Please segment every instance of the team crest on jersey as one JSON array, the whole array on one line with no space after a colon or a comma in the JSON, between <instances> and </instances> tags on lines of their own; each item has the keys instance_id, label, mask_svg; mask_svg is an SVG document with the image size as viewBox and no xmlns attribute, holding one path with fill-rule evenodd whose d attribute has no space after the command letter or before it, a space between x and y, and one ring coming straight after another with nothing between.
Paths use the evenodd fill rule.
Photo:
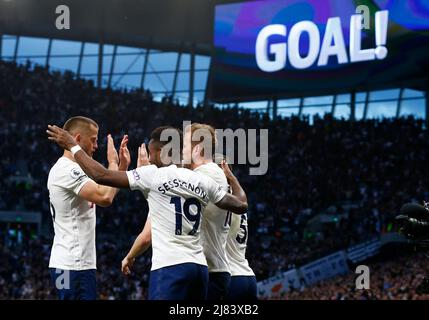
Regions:
<instances>
[{"instance_id":1,"label":"team crest on jersey","mask_svg":"<svg viewBox=\"0 0 429 320\"><path fill-rule=\"evenodd\" d=\"M83 175L83 172L77 168L73 168L70 173L71 177L75 179L79 179L78 178Z\"/></svg>"}]
</instances>

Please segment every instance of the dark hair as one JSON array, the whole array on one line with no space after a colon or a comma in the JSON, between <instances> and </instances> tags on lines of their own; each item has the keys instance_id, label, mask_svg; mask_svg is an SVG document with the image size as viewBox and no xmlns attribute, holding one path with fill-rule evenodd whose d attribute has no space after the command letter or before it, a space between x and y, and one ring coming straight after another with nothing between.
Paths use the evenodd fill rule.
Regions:
<instances>
[{"instance_id":1,"label":"dark hair","mask_svg":"<svg viewBox=\"0 0 429 320\"><path fill-rule=\"evenodd\" d=\"M168 141L161 141L161 135L163 131L168 129L177 131L179 133L180 139L180 145L182 145L182 131L179 129L172 126L161 126L156 128L152 131L150 136L151 140L155 141L161 147L165 146L167 143L171 142L172 138L170 135L167 140Z\"/></svg>"}]
</instances>

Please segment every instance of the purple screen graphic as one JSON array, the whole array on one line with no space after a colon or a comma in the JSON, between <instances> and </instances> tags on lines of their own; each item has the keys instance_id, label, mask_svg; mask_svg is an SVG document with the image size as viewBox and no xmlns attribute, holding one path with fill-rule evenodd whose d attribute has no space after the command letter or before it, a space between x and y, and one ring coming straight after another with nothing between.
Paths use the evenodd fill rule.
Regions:
<instances>
[{"instance_id":1,"label":"purple screen graphic","mask_svg":"<svg viewBox=\"0 0 429 320\"><path fill-rule=\"evenodd\" d=\"M343 0L269 0L217 5L215 13L214 36L215 55L213 59L213 80L212 101L252 100L263 99L269 96L285 97L324 94L360 89L394 87L408 80L417 84L428 77L422 72L428 68L428 63L425 57L429 56L429 0L367 0L363 1ZM377 11L388 10L387 43L388 54L385 59L379 60L339 64L336 56L330 56L327 64L319 67L316 63L303 70L296 69L287 61L285 67L275 72L265 72L258 67L255 55L255 47L258 35L265 26L277 24L286 26L287 36L273 35L267 40L269 45L279 43L287 43L291 27L302 21L310 21L316 25L322 43L328 19L338 17L341 21L341 28L347 53L349 55L350 37L350 21L352 16L357 14L356 9L360 4L369 8L370 28L361 31L361 49L375 48L374 16ZM311 39L305 31L299 39L299 52L302 57L308 54Z\"/></svg>"}]
</instances>

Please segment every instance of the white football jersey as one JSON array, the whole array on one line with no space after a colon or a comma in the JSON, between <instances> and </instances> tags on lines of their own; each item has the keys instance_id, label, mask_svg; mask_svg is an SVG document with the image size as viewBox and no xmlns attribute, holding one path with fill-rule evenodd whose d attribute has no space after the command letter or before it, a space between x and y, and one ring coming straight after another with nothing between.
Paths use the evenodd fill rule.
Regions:
<instances>
[{"instance_id":1,"label":"white football jersey","mask_svg":"<svg viewBox=\"0 0 429 320\"><path fill-rule=\"evenodd\" d=\"M221 186L208 177L190 170L173 165L166 167L158 168L154 165L147 165L127 172L131 190L139 190L146 194L149 207L149 214L151 218L152 244L152 270L184 263L196 263L202 265L207 265L200 239L200 233L201 215L209 202L217 203L224 197L226 193Z\"/></svg>"},{"instance_id":2,"label":"white football jersey","mask_svg":"<svg viewBox=\"0 0 429 320\"><path fill-rule=\"evenodd\" d=\"M247 214L237 215L238 214L229 213L230 225L230 229L226 246L226 251L229 264L231 272L231 276L254 276L254 272L250 267L248 262L245 256L246 252L248 233Z\"/></svg>"},{"instance_id":3,"label":"white football jersey","mask_svg":"<svg viewBox=\"0 0 429 320\"><path fill-rule=\"evenodd\" d=\"M96 251L95 240L96 218L96 208L95 204L89 202L78 195L83 186L90 180L77 163L65 157L61 157L51 169L49 173L47 185L49 191L50 205L55 234L50 258L49 267L70 270L81 270L96 269Z\"/></svg>"},{"instance_id":4,"label":"white football jersey","mask_svg":"<svg viewBox=\"0 0 429 320\"><path fill-rule=\"evenodd\" d=\"M209 272L230 272L225 247L230 226L227 220L228 215L226 210L222 210L212 203L209 203L205 210L202 218L201 235L201 239L208 266ZM217 183L227 192L229 187L226 177L223 171L216 163L212 162L200 166L193 170L210 177Z\"/></svg>"}]
</instances>

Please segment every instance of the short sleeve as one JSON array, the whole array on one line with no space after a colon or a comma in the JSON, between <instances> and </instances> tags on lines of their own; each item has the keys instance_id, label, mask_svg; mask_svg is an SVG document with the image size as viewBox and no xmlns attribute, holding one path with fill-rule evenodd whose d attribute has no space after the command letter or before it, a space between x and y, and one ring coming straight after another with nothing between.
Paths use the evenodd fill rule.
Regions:
<instances>
[{"instance_id":1,"label":"short sleeve","mask_svg":"<svg viewBox=\"0 0 429 320\"><path fill-rule=\"evenodd\" d=\"M127 171L127 176L129 181L130 189L133 190L139 190L143 192L148 192L150 189L153 181L156 175L158 168L154 165L148 165L137 168L133 170Z\"/></svg>"},{"instance_id":2,"label":"short sleeve","mask_svg":"<svg viewBox=\"0 0 429 320\"><path fill-rule=\"evenodd\" d=\"M226 194L226 192L223 188L222 186L215 182L212 178L208 177L204 177L206 178L206 182L208 195L209 200L213 203L216 203L223 199L223 198Z\"/></svg>"},{"instance_id":3,"label":"short sleeve","mask_svg":"<svg viewBox=\"0 0 429 320\"><path fill-rule=\"evenodd\" d=\"M90 181L92 181L83 171L79 166L71 166L67 173L63 176L63 180L61 184L64 188L71 191L75 194L78 195L81 190L86 183Z\"/></svg>"}]
</instances>

